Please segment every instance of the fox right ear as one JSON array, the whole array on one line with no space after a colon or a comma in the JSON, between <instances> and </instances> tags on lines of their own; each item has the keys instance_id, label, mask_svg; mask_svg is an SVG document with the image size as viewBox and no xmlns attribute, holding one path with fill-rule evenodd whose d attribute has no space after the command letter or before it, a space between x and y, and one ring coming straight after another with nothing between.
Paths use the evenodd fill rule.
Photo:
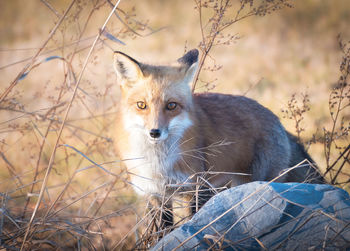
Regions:
<instances>
[{"instance_id":1,"label":"fox right ear","mask_svg":"<svg viewBox=\"0 0 350 251\"><path fill-rule=\"evenodd\" d=\"M127 55L121 52L117 51L115 52L114 53L114 68L117 75L118 82L122 85L129 83L135 82L140 78L143 76L142 70L141 70L139 62Z\"/></svg>"},{"instance_id":2,"label":"fox right ear","mask_svg":"<svg viewBox=\"0 0 350 251\"><path fill-rule=\"evenodd\" d=\"M193 49L188 52L182 57L177 60L180 64L184 66L185 71L184 82L185 82L190 85L193 85L193 81L198 67L198 57L199 53L197 49Z\"/></svg>"}]
</instances>

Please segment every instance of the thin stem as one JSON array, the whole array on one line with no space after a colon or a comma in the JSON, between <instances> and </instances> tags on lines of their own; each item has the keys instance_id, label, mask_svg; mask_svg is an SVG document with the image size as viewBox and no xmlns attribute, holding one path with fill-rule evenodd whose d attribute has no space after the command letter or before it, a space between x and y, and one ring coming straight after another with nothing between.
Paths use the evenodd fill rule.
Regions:
<instances>
[{"instance_id":1,"label":"thin stem","mask_svg":"<svg viewBox=\"0 0 350 251\"><path fill-rule=\"evenodd\" d=\"M83 67L80 73L72 95L64 116L64 118L59 131L54 148L50 157L49 163L46 171L39 195L38 200L27 227L25 235L22 243L21 250L23 250L24 246L34 219L38 209L41 203L44 193L48 180L49 175L52 168L56 152L63 130L66 121L71 107L76 94L84 72L88 63L88 62L97 42L111 17L121 0L118 0L113 9L110 13L102 27L100 31L96 37L84 62ZM75 1L76 0L73 0L69 8L69 10ZM68 11L65 12L68 13Z\"/></svg>"},{"instance_id":2,"label":"thin stem","mask_svg":"<svg viewBox=\"0 0 350 251\"><path fill-rule=\"evenodd\" d=\"M31 59L31 62L24 67L21 72L17 75L15 79L5 91L5 92L1 94L0 99L0 103L2 103L2 102L11 91L25 72L33 65L36 59L40 54L47 44L51 39L55 33L58 28L61 24L67 15L76 0L72 0L72 2L71 3L53 29L50 33L49 36L37 52Z\"/></svg>"}]
</instances>

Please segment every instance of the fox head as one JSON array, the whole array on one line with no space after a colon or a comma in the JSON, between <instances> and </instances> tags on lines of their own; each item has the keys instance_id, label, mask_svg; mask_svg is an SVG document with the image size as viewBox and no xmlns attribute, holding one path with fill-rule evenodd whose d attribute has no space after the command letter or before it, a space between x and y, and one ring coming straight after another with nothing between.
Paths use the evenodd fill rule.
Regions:
<instances>
[{"instance_id":1,"label":"fox head","mask_svg":"<svg viewBox=\"0 0 350 251\"><path fill-rule=\"evenodd\" d=\"M177 60L176 65L168 66L156 66L141 63L127 55L121 52L114 52L114 66L117 76L117 80L121 89L121 106L123 117L123 124L125 129L131 133L141 133L149 143L156 144L167 141L170 138L176 140L183 135L184 131L193 124L189 115L193 106L192 99L191 85L197 69L198 53L196 49L188 52L184 56Z\"/></svg>"}]
</instances>

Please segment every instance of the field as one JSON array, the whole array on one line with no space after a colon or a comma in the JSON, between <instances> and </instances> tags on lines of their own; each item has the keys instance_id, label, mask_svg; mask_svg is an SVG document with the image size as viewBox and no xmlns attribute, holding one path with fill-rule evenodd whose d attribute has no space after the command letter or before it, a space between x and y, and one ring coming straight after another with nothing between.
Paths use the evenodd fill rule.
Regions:
<instances>
[{"instance_id":1,"label":"field","mask_svg":"<svg viewBox=\"0 0 350 251\"><path fill-rule=\"evenodd\" d=\"M174 61L192 48L200 49L203 63L194 92L220 92L245 96L255 99L278 115L287 130L298 136L329 182L350 191L349 181L350 169L349 155L350 151L350 88L348 83L350 70L350 2L346 0L298 0L292 1L278 0L234 1L224 9L224 1L174 0L120 1L115 13L111 12L116 1L93 0L29 1L14 0L0 2L0 199L1 204L0 225L0 246L10 250L73 249L121 250L134 248L137 229L147 229L146 205L148 200L137 198L128 182L128 175L114 151L112 142L119 137L112 132L119 92L113 68L113 51L122 51L143 62L165 63Z\"/></svg>"}]
</instances>

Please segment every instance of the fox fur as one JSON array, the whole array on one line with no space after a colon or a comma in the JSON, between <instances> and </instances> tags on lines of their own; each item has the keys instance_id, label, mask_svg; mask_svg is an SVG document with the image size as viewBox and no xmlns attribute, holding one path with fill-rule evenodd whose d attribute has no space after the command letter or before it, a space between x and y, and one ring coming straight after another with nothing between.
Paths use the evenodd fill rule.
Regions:
<instances>
[{"instance_id":1,"label":"fox fur","mask_svg":"<svg viewBox=\"0 0 350 251\"><path fill-rule=\"evenodd\" d=\"M118 108L118 117L115 127L115 147L119 156L127 167L135 191L140 194L151 194L160 195L167 191L171 191L175 184L193 184L199 176L212 187L234 186L253 181L268 181L278 176L287 169L296 165L306 159L313 162L302 146L297 142L296 138L286 131L276 116L268 109L248 97L214 93L192 93L191 87L197 68L198 50L191 50L178 60L175 64L158 66L142 63L121 52L114 52L114 66L121 91L121 96ZM278 182L302 182L307 181L317 183L324 181L315 169L308 165L304 165L288 172L279 178Z\"/></svg>"}]
</instances>

